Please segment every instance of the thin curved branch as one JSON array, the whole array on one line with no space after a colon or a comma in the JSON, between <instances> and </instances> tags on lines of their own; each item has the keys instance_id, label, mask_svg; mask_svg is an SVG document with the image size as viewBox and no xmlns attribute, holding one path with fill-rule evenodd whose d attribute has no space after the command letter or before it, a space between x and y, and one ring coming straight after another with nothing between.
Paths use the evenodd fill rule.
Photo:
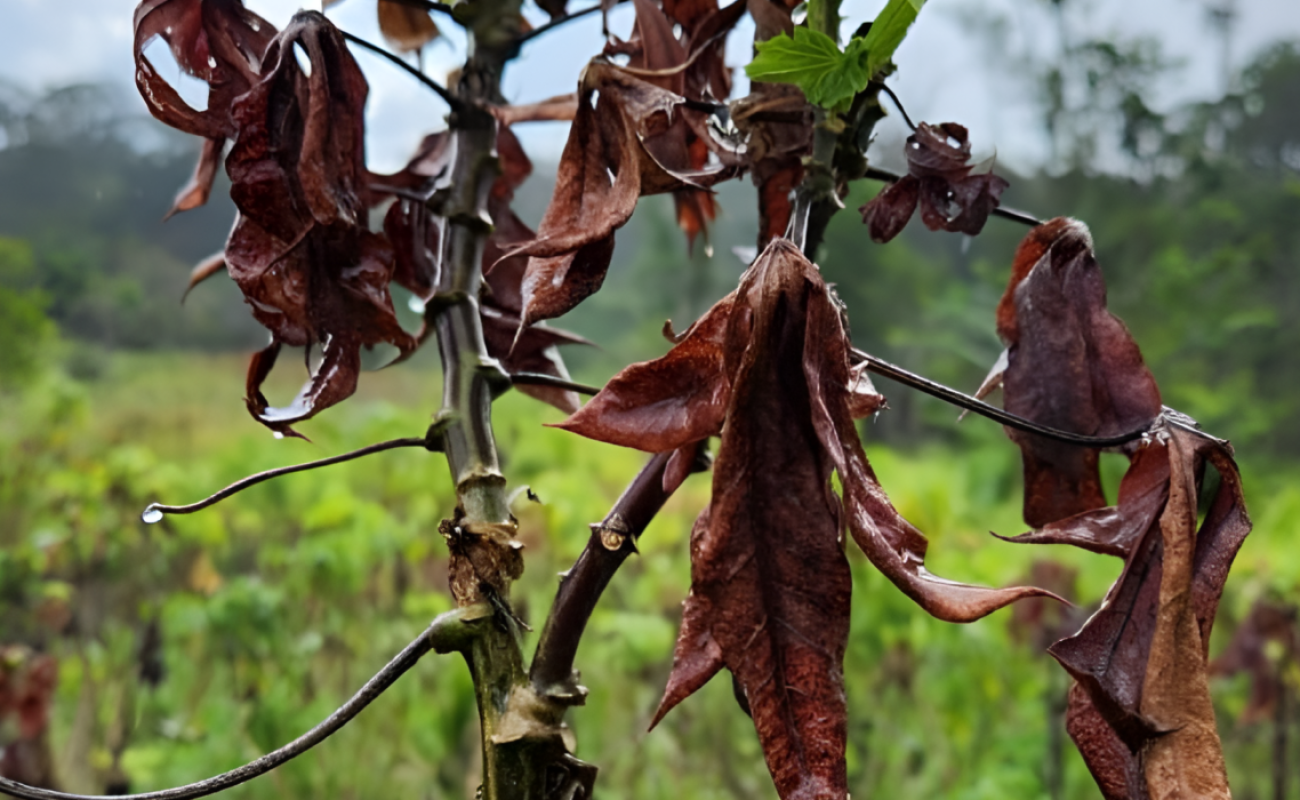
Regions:
<instances>
[{"instance_id":1,"label":"thin curved branch","mask_svg":"<svg viewBox=\"0 0 1300 800\"><path fill-rule=\"evenodd\" d=\"M255 778L304 753L339 730L381 694L433 647L434 626L431 625L366 683L360 690L322 722L303 735L286 745L251 762L235 769L193 784L147 793L119 796L116 800L187 800L213 794ZM0 777L0 794L28 800L113 800L105 796L72 794L33 787Z\"/></svg>"},{"instance_id":2,"label":"thin curved branch","mask_svg":"<svg viewBox=\"0 0 1300 800\"><path fill-rule=\"evenodd\" d=\"M450 106L453 111L458 111L464 108L464 103L447 89L431 79L397 55L379 46L345 31L341 32L345 39L386 59L417 79L433 91Z\"/></svg>"},{"instance_id":3,"label":"thin curved branch","mask_svg":"<svg viewBox=\"0 0 1300 800\"><path fill-rule=\"evenodd\" d=\"M515 42L516 48L556 27L579 18L587 16L602 9L603 3L597 3L596 5L553 19L520 35Z\"/></svg>"},{"instance_id":4,"label":"thin curved branch","mask_svg":"<svg viewBox=\"0 0 1300 800\"><path fill-rule=\"evenodd\" d=\"M850 354L860 363L865 363L867 371L886 377L967 410L994 420L1015 429L1063 442L1097 448L1118 446L1138 439L1149 433L1156 421L1136 430L1112 437L1098 437L1076 434L1044 426L986 403L952 388L911 372L903 368L854 348Z\"/></svg>"},{"instance_id":5,"label":"thin curved branch","mask_svg":"<svg viewBox=\"0 0 1300 800\"><path fill-rule=\"evenodd\" d=\"M186 505L149 504L141 516L147 522L156 522L165 514L190 514L208 507L247 488L270 479L297 472L333 465L387 450L408 447L422 447L435 451L437 444L430 435L423 437L410 437L386 441L371 445L346 453L310 462L267 470L247 477L233 483L201 501Z\"/></svg>"},{"instance_id":6,"label":"thin curved branch","mask_svg":"<svg viewBox=\"0 0 1300 800\"><path fill-rule=\"evenodd\" d=\"M1043 224L1043 221L1026 212L1001 206L997 206L992 209L991 214L997 216L1033 227ZM902 176L892 172L874 167L868 167L863 177L890 183L900 181Z\"/></svg>"},{"instance_id":7,"label":"thin curved branch","mask_svg":"<svg viewBox=\"0 0 1300 800\"><path fill-rule=\"evenodd\" d=\"M901 101L895 93L889 86L882 82L872 82L876 85L889 96L892 102L900 113L907 127L914 132L916 131L916 126L908 114Z\"/></svg>"},{"instance_id":8,"label":"thin curved branch","mask_svg":"<svg viewBox=\"0 0 1300 800\"><path fill-rule=\"evenodd\" d=\"M522 385L533 385L551 387L571 391L589 396L593 396L601 390L597 387L587 385L541 373L523 372L510 373L511 383Z\"/></svg>"}]
</instances>

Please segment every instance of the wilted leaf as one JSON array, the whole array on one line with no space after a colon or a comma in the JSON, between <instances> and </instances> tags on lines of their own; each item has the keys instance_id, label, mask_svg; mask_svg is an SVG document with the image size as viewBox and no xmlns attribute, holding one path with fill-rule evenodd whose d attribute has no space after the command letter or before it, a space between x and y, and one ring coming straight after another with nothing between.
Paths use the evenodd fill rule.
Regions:
<instances>
[{"instance_id":1,"label":"wilted leaf","mask_svg":"<svg viewBox=\"0 0 1300 800\"><path fill-rule=\"evenodd\" d=\"M571 93L552 97L536 103L521 105L494 106L490 109L492 113L503 126L509 126L521 122L544 121L571 121L577 113L578 105L576 94Z\"/></svg>"},{"instance_id":2,"label":"wilted leaf","mask_svg":"<svg viewBox=\"0 0 1300 800\"><path fill-rule=\"evenodd\" d=\"M393 254L385 239L367 230L368 175L364 166L364 105L368 87L337 29L320 13L302 12L265 52L266 74L258 84L236 102L233 113L239 132L226 164L232 180L231 195L241 213L226 247L227 268L253 307L254 316L273 332L273 344L250 364L247 403L254 416L271 428L290 434L292 424L344 399L354 391L360 366L360 348L386 342L407 353L417 342L399 326L387 288L393 276ZM282 344L322 347L321 363L291 406L271 409L259 387ZM312 67L306 76L293 53L301 47Z\"/></svg>"},{"instance_id":3,"label":"wilted leaf","mask_svg":"<svg viewBox=\"0 0 1300 800\"><path fill-rule=\"evenodd\" d=\"M200 283L225 269L226 265L224 252L218 252L204 259L192 268L188 284L182 296L182 303L192 289Z\"/></svg>"},{"instance_id":4,"label":"wilted leaf","mask_svg":"<svg viewBox=\"0 0 1300 800\"><path fill-rule=\"evenodd\" d=\"M1155 419L1162 409L1159 391L1126 327L1105 308L1105 285L1086 226L1074 220L1057 219L1031 231L1017 252L1012 277L999 309L998 329L1008 348L1008 365L1003 378L1005 410L1043 425L1082 435L1114 436L1137 429ZM1008 435L1021 446L1024 460L1026 522L1035 527L1105 506L1098 469L1098 451L1008 429Z\"/></svg>"},{"instance_id":5,"label":"wilted leaf","mask_svg":"<svg viewBox=\"0 0 1300 800\"><path fill-rule=\"evenodd\" d=\"M259 80L259 67L264 51L276 33L275 28L260 17L244 8L241 0L144 0L136 8L134 18L134 47L137 86L152 114L163 122L191 134L209 139L224 139L235 134L229 111L234 100ZM206 110L198 111L189 106L159 74L142 52L154 37L161 37L168 43L179 66L187 74L209 84L210 91Z\"/></svg>"},{"instance_id":6,"label":"wilted leaf","mask_svg":"<svg viewBox=\"0 0 1300 800\"><path fill-rule=\"evenodd\" d=\"M1097 553L1127 558L1136 544L1146 532L1168 499L1169 465L1166 455L1154 448L1143 448L1135 453L1130 467L1120 484L1117 505L1083 512L1048 524L1036 530L1006 540L1031 544L1069 544Z\"/></svg>"},{"instance_id":7,"label":"wilted leaf","mask_svg":"<svg viewBox=\"0 0 1300 800\"><path fill-rule=\"evenodd\" d=\"M589 403L568 419L555 426L598 440L651 452L664 452L718 434L721 430L731 388L723 364L723 347L733 309L734 294L729 295L709 310L680 337L677 345L661 358L631 365L615 375Z\"/></svg>"},{"instance_id":8,"label":"wilted leaf","mask_svg":"<svg viewBox=\"0 0 1300 800\"><path fill-rule=\"evenodd\" d=\"M261 58L277 30L262 18L244 8L240 0L144 0L136 8L134 18L134 54L136 65L135 83L151 113L163 123L206 139L193 177L180 191L168 216L200 206L207 201L225 140L234 136L237 128L230 115L235 98L249 90L259 79ZM160 75L143 50L157 36L167 42L180 68L188 75L208 83L209 91L206 110L196 110Z\"/></svg>"},{"instance_id":9,"label":"wilted leaf","mask_svg":"<svg viewBox=\"0 0 1300 800\"><path fill-rule=\"evenodd\" d=\"M755 265L739 288L722 352L733 382L721 444L714 468L714 489L710 514L692 536L692 590L685 604L682 645L693 648L692 630L707 630L745 695L779 793L785 798L843 797L846 791L843 756L847 728L841 664L847 639L851 581L841 542L842 511L829 483L833 466L813 430L811 404L817 400L803 368L810 305L827 301L824 286L807 281L789 244L777 241ZM682 698L667 695L660 714ZM690 663L692 656L679 645L679 662Z\"/></svg>"},{"instance_id":10,"label":"wilted leaf","mask_svg":"<svg viewBox=\"0 0 1300 800\"><path fill-rule=\"evenodd\" d=\"M838 308L818 271L789 241L775 239L744 275L737 292L713 307L660 359L627 368L563 427L594 438L652 450L667 450L721 431L722 442L714 469L713 499L692 533L692 592L687 599L670 682L657 719L725 666L734 674L752 716L779 792L786 798L842 797L845 724L841 664L847 628L849 584L841 537L846 522L870 559L905 592L937 617L963 621L975 619L1020 597L1047 593L1029 588L994 590L940 580L924 570L925 538L898 516L871 474L852 417L879 398L849 366L850 346ZM831 488L831 471L839 471L844 488L843 502Z\"/></svg>"},{"instance_id":11,"label":"wilted leaf","mask_svg":"<svg viewBox=\"0 0 1300 800\"><path fill-rule=\"evenodd\" d=\"M386 41L398 51L404 53L418 50L439 36L439 30L427 11L393 0L378 0L378 21L380 30Z\"/></svg>"},{"instance_id":12,"label":"wilted leaf","mask_svg":"<svg viewBox=\"0 0 1300 800\"><path fill-rule=\"evenodd\" d=\"M199 207L205 204L209 198L225 142L225 137L204 140L195 170L189 182L181 188L174 200L172 209L168 212L165 218L169 218L177 213Z\"/></svg>"},{"instance_id":13,"label":"wilted leaf","mask_svg":"<svg viewBox=\"0 0 1300 800\"><path fill-rule=\"evenodd\" d=\"M664 165L652 153L655 139L671 129L683 98L614 66L596 61L584 70L578 95L578 109L558 168L554 195L541 221L535 241L515 250L512 254L531 256L523 283L524 321L530 323L561 315L600 288L612 254L614 231L628 221L640 196L687 188L701 188L730 174L728 170L692 171L687 164Z\"/></svg>"},{"instance_id":14,"label":"wilted leaf","mask_svg":"<svg viewBox=\"0 0 1300 800\"><path fill-rule=\"evenodd\" d=\"M980 232L1008 183L991 172L974 172L975 165L969 164L970 146L966 129L956 123L943 123L937 127L922 122L907 140L905 152L910 172L859 209L874 241L887 242L899 233L919 205L923 221L930 230L943 230L975 235Z\"/></svg>"},{"instance_id":15,"label":"wilted leaf","mask_svg":"<svg viewBox=\"0 0 1300 800\"><path fill-rule=\"evenodd\" d=\"M1175 423L1165 422L1134 460L1125 482L1148 490L1123 493L1120 506L1105 517L1090 514L1075 518L1083 530L1073 534L1060 530L1046 541L1089 542L1128 540L1138 525L1146 523L1136 539L1118 549L1126 551L1125 569L1098 611L1076 635L1056 643L1049 650L1082 687L1072 692L1069 728L1106 797L1229 797L1207 678L1207 651L1210 632L1229 567L1250 527L1236 467L1226 444ZM1220 473L1221 482L1202 524L1197 527L1197 498L1206 461ZM1148 489L1164 478L1165 492Z\"/></svg>"}]
</instances>

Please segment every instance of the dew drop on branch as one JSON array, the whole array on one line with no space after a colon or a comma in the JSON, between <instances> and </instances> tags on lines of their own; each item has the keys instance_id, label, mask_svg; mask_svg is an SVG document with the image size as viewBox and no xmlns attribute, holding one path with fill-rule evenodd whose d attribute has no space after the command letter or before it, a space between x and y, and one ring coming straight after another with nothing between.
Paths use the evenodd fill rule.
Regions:
<instances>
[{"instance_id":1,"label":"dew drop on branch","mask_svg":"<svg viewBox=\"0 0 1300 800\"><path fill-rule=\"evenodd\" d=\"M164 512L157 507L157 504L151 504L144 509L141 515L142 521L147 524L154 524L162 520L164 516Z\"/></svg>"}]
</instances>

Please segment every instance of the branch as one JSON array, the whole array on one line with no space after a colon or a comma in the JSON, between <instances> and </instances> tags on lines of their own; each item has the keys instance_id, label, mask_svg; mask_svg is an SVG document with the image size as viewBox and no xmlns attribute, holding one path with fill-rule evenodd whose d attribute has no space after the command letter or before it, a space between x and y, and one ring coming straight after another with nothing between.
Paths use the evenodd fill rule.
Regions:
<instances>
[{"instance_id":1,"label":"branch","mask_svg":"<svg viewBox=\"0 0 1300 800\"><path fill-rule=\"evenodd\" d=\"M317 726L288 744L249 763L235 769L193 784L147 793L119 796L118 800L187 800L213 794L253 779L306 752L339 730L373 701L434 647L435 622L376 674L351 698ZM0 777L0 793L27 800L112 800L108 797L65 793L38 788Z\"/></svg>"},{"instance_id":2,"label":"branch","mask_svg":"<svg viewBox=\"0 0 1300 800\"><path fill-rule=\"evenodd\" d=\"M587 16L602 9L604 4L600 3L593 6L555 18L535 28L520 35L515 41L516 50L525 43L561 25L576 19ZM622 3L623 0L616 0Z\"/></svg>"},{"instance_id":3,"label":"branch","mask_svg":"<svg viewBox=\"0 0 1300 800\"><path fill-rule=\"evenodd\" d=\"M672 494L664 491L663 480L666 468L675 451L655 454L633 480L601 524L592 524L592 534L586 547L572 568L562 576L561 583L540 638L529 676L535 690L541 695L571 697L579 692L573 680L573 663L585 627L601 595L614 574L629 555L636 551L635 541ZM693 473L707 469L702 441L697 452Z\"/></svg>"},{"instance_id":4,"label":"branch","mask_svg":"<svg viewBox=\"0 0 1300 800\"><path fill-rule=\"evenodd\" d=\"M887 94L901 115L908 128L914 132L916 131L916 126L911 119L898 97L890 87L882 82L872 82Z\"/></svg>"},{"instance_id":5,"label":"branch","mask_svg":"<svg viewBox=\"0 0 1300 800\"><path fill-rule=\"evenodd\" d=\"M388 60L414 77L436 93L454 111L458 111L464 108L464 103L445 88L425 75L419 70L409 64L399 56L379 46L345 31L340 31L345 39Z\"/></svg>"},{"instance_id":6,"label":"branch","mask_svg":"<svg viewBox=\"0 0 1300 800\"><path fill-rule=\"evenodd\" d=\"M329 466L387 450L408 447L423 447L430 450L436 450L438 446L436 431L432 427L425 437L411 437L391 440L371 445L346 453L310 462L267 470L244 478L195 503L177 506L154 503L146 507L142 514L143 521L151 524L160 520L164 514L190 514L208 507L247 488L270 479L297 472Z\"/></svg>"},{"instance_id":7,"label":"branch","mask_svg":"<svg viewBox=\"0 0 1300 800\"><path fill-rule=\"evenodd\" d=\"M1043 221L1026 212L1001 206L997 206L992 209L991 214L997 216L1033 227L1043 224ZM891 183L901 180L902 176L892 172L869 166L863 177Z\"/></svg>"},{"instance_id":8,"label":"branch","mask_svg":"<svg viewBox=\"0 0 1300 800\"><path fill-rule=\"evenodd\" d=\"M597 387L583 384L541 373L523 372L510 373L511 382L520 385L533 385L544 386L566 390L590 396L594 396L601 390Z\"/></svg>"},{"instance_id":9,"label":"branch","mask_svg":"<svg viewBox=\"0 0 1300 800\"><path fill-rule=\"evenodd\" d=\"M868 371L886 377L967 410L994 420L1015 429L1063 442L1097 448L1118 446L1141 438L1151 431L1157 419L1139 429L1113 437L1096 437L1077 434L1044 426L1005 411L952 388L908 371L898 366L854 348L850 355L859 363L865 363Z\"/></svg>"}]
</instances>

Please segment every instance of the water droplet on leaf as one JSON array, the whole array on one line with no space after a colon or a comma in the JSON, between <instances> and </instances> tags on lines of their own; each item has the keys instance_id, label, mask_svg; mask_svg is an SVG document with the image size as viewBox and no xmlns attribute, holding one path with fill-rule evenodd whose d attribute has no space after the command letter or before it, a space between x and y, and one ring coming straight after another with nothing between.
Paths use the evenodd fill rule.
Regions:
<instances>
[{"instance_id":1,"label":"water droplet on leaf","mask_svg":"<svg viewBox=\"0 0 1300 800\"><path fill-rule=\"evenodd\" d=\"M423 314L425 310L426 304L422 299L417 296L413 295L408 299L408 306L411 311L417 314Z\"/></svg>"}]
</instances>

